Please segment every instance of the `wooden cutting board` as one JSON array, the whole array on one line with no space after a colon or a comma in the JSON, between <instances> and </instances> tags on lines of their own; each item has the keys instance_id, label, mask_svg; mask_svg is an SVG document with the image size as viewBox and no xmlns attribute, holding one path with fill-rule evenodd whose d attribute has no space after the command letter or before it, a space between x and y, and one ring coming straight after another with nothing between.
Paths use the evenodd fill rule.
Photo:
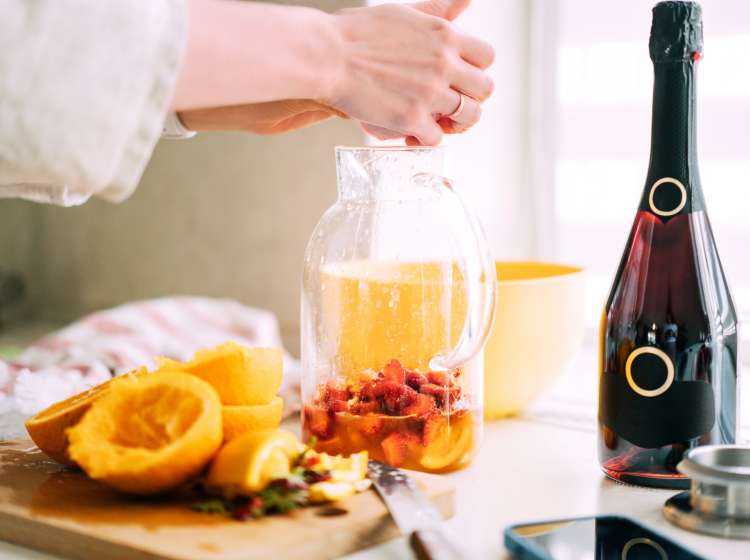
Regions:
<instances>
[{"instance_id":1,"label":"wooden cutting board","mask_svg":"<svg viewBox=\"0 0 750 560\"><path fill-rule=\"evenodd\" d=\"M240 522L222 516L192 512L189 498L134 499L117 494L89 479L79 471L66 468L48 459L29 440L0 443L0 539L70 558L85 560L148 559L205 559L209 560L298 559L312 560L337 557L395 537L399 534L385 507L373 489L341 502L338 510L326 505L306 508L287 515ZM413 478L446 518L454 514L454 488L450 480L439 476L414 473Z\"/></svg>"}]
</instances>

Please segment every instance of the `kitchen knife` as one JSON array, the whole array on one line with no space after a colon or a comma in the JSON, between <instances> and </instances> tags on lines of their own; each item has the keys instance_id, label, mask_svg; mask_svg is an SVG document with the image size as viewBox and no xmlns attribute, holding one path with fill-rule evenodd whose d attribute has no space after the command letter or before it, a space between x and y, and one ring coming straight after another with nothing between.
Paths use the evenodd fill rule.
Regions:
<instances>
[{"instance_id":1,"label":"kitchen knife","mask_svg":"<svg viewBox=\"0 0 750 560\"><path fill-rule=\"evenodd\" d=\"M410 544L419 560L457 560L465 558L451 537L442 526L442 516L417 487L404 471L371 459L368 464L368 474L376 489L388 508L394 521L404 535L408 535Z\"/></svg>"}]
</instances>

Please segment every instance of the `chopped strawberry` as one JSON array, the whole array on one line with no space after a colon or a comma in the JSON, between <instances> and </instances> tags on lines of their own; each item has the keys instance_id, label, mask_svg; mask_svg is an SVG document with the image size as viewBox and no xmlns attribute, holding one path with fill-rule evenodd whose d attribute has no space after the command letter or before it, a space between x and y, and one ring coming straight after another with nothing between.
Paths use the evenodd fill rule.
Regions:
<instances>
[{"instance_id":1,"label":"chopped strawberry","mask_svg":"<svg viewBox=\"0 0 750 560\"><path fill-rule=\"evenodd\" d=\"M427 378L422 374L418 372L414 371L409 371L406 376L406 384L412 388L418 391L421 386L422 385L428 382Z\"/></svg>"},{"instance_id":2,"label":"chopped strawberry","mask_svg":"<svg viewBox=\"0 0 750 560\"><path fill-rule=\"evenodd\" d=\"M332 433L332 427L329 415L327 411L322 409L306 406L304 410L304 419L306 428L319 439L327 439L331 437Z\"/></svg>"},{"instance_id":3,"label":"chopped strawberry","mask_svg":"<svg viewBox=\"0 0 750 560\"><path fill-rule=\"evenodd\" d=\"M306 469L310 469L317 465L320 461L320 456L307 456L303 458L300 466Z\"/></svg>"},{"instance_id":4,"label":"chopped strawberry","mask_svg":"<svg viewBox=\"0 0 750 560\"><path fill-rule=\"evenodd\" d=\"M347 401L343 400L334 400L331 406L331 410L336 413L341 412L349 412L349 405Z\"/></svg>"},{"instance_id":5,"label":"chopped strawberry","mask_svg":"<svg viewBox=\"0 0 750 560\"><path fill-rule=\"evenodd\" d=\"M424 394L418 394L414 402L403 410L404 415L411 415L422 416L430 413L435 410L435 402L432 396Z\"/></svg>"},{"instance_id":6,"label":"chopped strawberry","mask_svg":"<svg viewBox=\"0 0 750 560\"><path fill-rule=\"evenodd\" d=\"M440 439L448 436L450 430L450 426L447 417L440 414L433 414L426 419L422 431L422 444L426 447Z\"/></svg>"},{"instance_id":7,"label":"chopped strawberry","mask_svg":"<svg viewBox=\"0 0 750 560\"><path fill-rule=\"evenodd\" d=\"M366 436L372 436L380 432L384 425L384 421L383 418L377 415L369 415L361 417L357 424L359 431Z\"/></svg>"},{"instance_id":8,"label":"chopped strawberry","mask_svg":"<svg viewBox=\"0 0 750 560\"><path fill-rule=\"evenodd\" d=\"M371 370L367 370L361 373L357 376L356 385L361 388L362 387L373 381L377 378L377 373Z\"/></svg>"},{"instance_id":9,"label":"chopped strawberry","mask_svg":"<svg viewBox=\"0 0 750 560\"><path fill-rule=\"evenodd\" d=\"M414 434L407 432L393 432L380 443L385 455L386 462L392 466L396 467L400 467L404 465L411 451L417 447L420 443L419 438Z\"/></svg>"},{"instance_id":10,"label":"chopped strawberry","mask_svg":"<svg viewBox=\"0 0 750 560\"><path fill-rule=\"evenodd\" d=\"M392 413L401 414L405 408L412 404L416 399L418 394L415 390L408 386L387 381L384 382L385 390L383 397L383 401L387 410Z\"/></svg>"},{"instance_id":11,"label":"chopped strawberry","mask_svg":"<svg viewBox=\"0 0 750 560\"><path fill-rule=\"evenodd\" d=\"M430 395L435 401L437 407L442 408L449 399L449 388L431 383L425 383L420 388L420 393Z\"/></svg>"},{"instance_id":12,"label":"chopped strawberry","mask_svg":"<svg viewBox=\"0 0 750 560\"><path fill-rule=\"evenodd\" d=\"M447 386L451 384L451 378L448 372L440 371L431 371L427 373L427 377L430 383L442 386Z\"/></svg>"},{"instance_id":13,"label":"chopped strawberry","mask_svg":"<svg viewBox=\"0 0 750 560\"><path fill-rule=\"evenodd\" d=\"M398 360L393 359L384 367L382 372L385 380L388 381L403 384L405 380L406 375L406 371Z\"/></svg>"},{"instance_id":14,"label":"chopped strawberry","mask_svg":"<svg viewBox=\"0 0 750 560\"><path fill-rule=\"evenodd\" d=\"M445 397L449 390L449 388L438 385L430 383L425 383L420 388L420 393L427 394L434 397L441 399Z\"/></svg>"},{"instance_id":15,"label":"chopped strawberry","mask_svg":"<svg viewBox=\"0 0 750 560\"><path fill-rule=\"evenodd\" d=\"M351 397L348 386L343 380L337 379L330 379L326 384L324 394L324 398L325 402L329 403L337 400L346 401Z\"/></svg>"},{"instance_id":16,"label":"chopped strawberry","mask_svg":"<svg viewBox=\"0 0 750 560\"><path fill-rule=\"evenodd\" d=\"M352 414L359 415L367 415L365 414L376 412L378 408L378 402L373 400L374 401L368 401L355 403L349 406L349 410Z\"/></svg>"},{"instance_id":17,"label":"chopped strawberry","mask_svg":"<svg viewBox=\"0 0 750 560\"><path fill-rule=\"evenodd\" d=\"M368 383L363 387L360 393L360 398L363 400L373 400L379 397L383 396L386 390L386 382L382 380L376 380Z\"/></svg>"}]
</instances>

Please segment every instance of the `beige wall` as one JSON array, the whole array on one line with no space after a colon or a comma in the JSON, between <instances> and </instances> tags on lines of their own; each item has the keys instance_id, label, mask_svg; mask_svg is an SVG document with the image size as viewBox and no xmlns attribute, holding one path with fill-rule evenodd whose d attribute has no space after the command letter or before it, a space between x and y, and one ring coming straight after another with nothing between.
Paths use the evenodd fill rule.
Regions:
<instances>
[{"instance_id":1,"label":"beige wall","mask_svg":"<svg viewBox=\"0 0 750 560\"><path fill-rule=\"evenodd\" d=\"M31 270L35 235L38 231L33 216L35 209L35 204L16 200L0 199L0 267L5 267L21 271L25 273Z\"/></svg>"},{"instance_id":2,"label":"beige wall","mask_svg":"<svg viewBox=\"0 0 750 560\"><path fill-rule=\"evenodd\" d=\"M188 141L161 141L134 196L120 206L93 200L80 208L37 207L34 219L40 224L30 286L36 313L45 318L69 320L82 313L136 299L173 294L196 294L234 298L250 305L268 308L278 314L289 349L296 351L300 271L305 243L318 218L335 199L335 175L333 147L336 143L362 143L362 135L351 123L334 122L279 137L263 138L240 134L205 134Z\"/></svg>"}]
</instances>

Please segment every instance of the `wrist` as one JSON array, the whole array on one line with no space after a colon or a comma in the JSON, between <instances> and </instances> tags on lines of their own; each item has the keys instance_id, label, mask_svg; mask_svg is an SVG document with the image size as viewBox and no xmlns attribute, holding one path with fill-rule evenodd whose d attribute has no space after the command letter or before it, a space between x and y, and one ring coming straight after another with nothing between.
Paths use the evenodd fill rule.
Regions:
<instances>
[{"instance_id":1,"label":"wrist","mask_svg":"<svg viewBox=\"0 0 750 560\"><path fill-rule=\"evenodd\" d=\"M314 65L314 83L313 87L314 93L309 97L334 108L341 88L342 77L346 74L343 70L344 65L344 57L343 38L339 15L320 12L320 17L316 23L320 46L316 54L318 63Z\"/></svg>"}]
</instances>

